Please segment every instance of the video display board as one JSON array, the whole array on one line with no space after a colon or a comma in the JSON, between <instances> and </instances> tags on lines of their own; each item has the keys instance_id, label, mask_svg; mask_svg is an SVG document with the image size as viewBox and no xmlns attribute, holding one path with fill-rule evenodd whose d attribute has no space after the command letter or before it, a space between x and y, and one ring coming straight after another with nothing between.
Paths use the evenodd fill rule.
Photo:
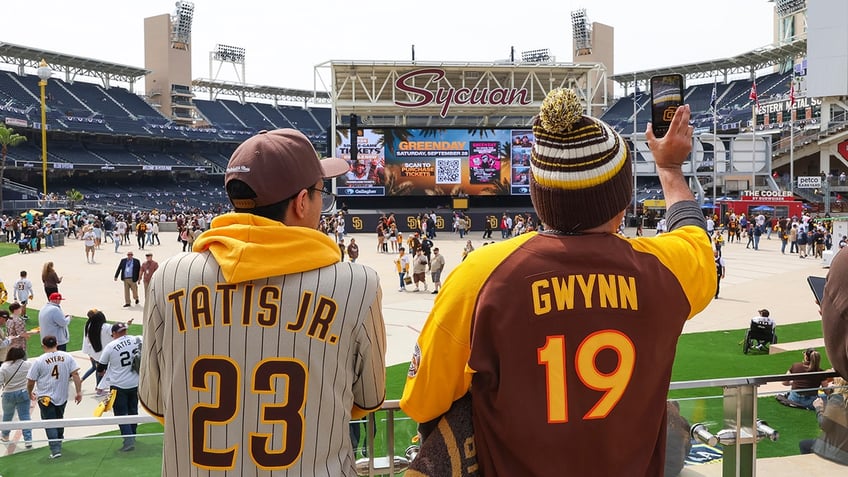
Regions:
<instances>
[{"instance_id":1,"label":"video display board","mask_svg":"<svg viewBox=\"0 0 848 477\"><path fill-rule=\"evenodd\" d=\"M337 193L341 196L394 196L417 195L443 196L508 195L529 195L530 155L534 141L531 129L423 129L386 128L356 130L357 158L354 162L351 157L351 140L348 129L339 129L336 154L350 163L350 172L337 180Z\"/></svg>"}]
</instances>

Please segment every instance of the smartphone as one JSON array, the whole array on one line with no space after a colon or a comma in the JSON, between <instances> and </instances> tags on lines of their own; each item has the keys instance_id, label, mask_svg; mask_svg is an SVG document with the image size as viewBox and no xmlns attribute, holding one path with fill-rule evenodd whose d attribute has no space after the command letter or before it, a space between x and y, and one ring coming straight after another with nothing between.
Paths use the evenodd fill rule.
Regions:
<instances>
[{"instance_id":1,"label":"smartphone","mask_svg":"<svg viewBox=\"0 0 848 477\"><path fill-rule=\"evenodd\" d=\"M683 76L679 74L669 74L667 75L660 75L651 77L650 81L651 87L651 99L652 129L655 136L659 138L665 135L674 116L677 107L683 104L683 96L685 89Z\"/></svg>"},{"instance_id":2,"label":"smartphone","mask_svg":"<svg viewBox=\"0 0 848 477\"><path fill-rule=\"evenodd\" d=\"M826 279L825 277L808 276L807 281L815 297L818 304L821 304L823 296Z\"/></svg>"}]
</instances>

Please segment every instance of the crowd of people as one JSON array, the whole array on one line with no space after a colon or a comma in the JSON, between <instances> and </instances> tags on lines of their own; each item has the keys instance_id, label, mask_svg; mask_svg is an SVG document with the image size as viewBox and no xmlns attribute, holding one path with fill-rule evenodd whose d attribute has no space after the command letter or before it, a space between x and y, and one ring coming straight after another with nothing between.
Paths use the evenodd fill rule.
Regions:
<instances>
[{"instance_id":1,"label":"crowd of people","mask_svg":"<svg viewBox=\"0 0 848 477\"><path fill-rule=\"evenodd\" d=\"M665 137L657 138L649 125L645 134L656 164L668 211L658 236L620 240L621 223L632 196L632 156L625 141L603 121L585 115L576 92L557 88L547 96L532 128L538 144L528 160L534 175L529 187L536 214L486 218L484 241L498 228L504 240L476 248L468 239L453 274L442 283L445 260L439 248L435 213L421 213L405 239L392 213L381 218L375 232L377 253L393 254L400 290L439 294L415 344L400 406L420 426L421 450L411 467L425 475L459 475L469 461L484 475L553 475L566 468L579 475L613 475L626 469L634 475L659 475L665 465L667 394L677 342L685 322L703 310L718 292L721 268L714 283L711 259L722 264L716 218L704 218L681 169L692 148L689 106L678 107ZM0 318L7 334L0 342L8 350L0 374L4 381L3 408L26 420L19 401L36 399L43 419L61 419L74 387L73 401L80 403L82 381L94 374L98 391L117 415L137 414L139 404L165 423L162 476L195 475L200 471L284 470L302 474L355 475L349 423L381 407L386 396L385 368L386 338L378 273L358 261L360 244L347 235L345 213L323 216L324 181L350 171L344 160L319 158L306 137L293 129L260 132L235 149L225 174L225 189L235 212L213 218L207 213L174 216L183 252L158 265L149 251L143 264L130 250L119 262L113 278L123 280L125 307L139 304L138 284L145 284L144 337L129 337L127 323L108 323L102 310L90 309L82 343L92 366L83 374L67 351L69 315L62 311L61 276L48 261L41 272L47 302L38 315L43 355L28 361L19 326L33 292L24 270L20 297ZM157 243L160 213L62 214L22 219L28 227L52 226L84 241L89 264L103 243L135 244L141 251ZM827 226L804 216L774 227L731 214L723 225L728 245L743 231L756 251L763 233L803 230L805 236ZM790 374L820 370L820 354L812 348L789 371L787 400L821 411L826 406L805 392L824 383L808 383ZM195 413L210 401L217 401L215 426L205 426L203 439L193 439L186 415L200 425L210 416ZM265 426L272 420L285 420L285 447L277 453ZM63 428L47 429L51 458L62 457ZM457 211L450 226L462 240L471 228L470 218ZM123 452L135 450L135 425L120 425ZM841 320L845 312L831 299L822 305L822 318ZM845 332L836 339L826 326L827 351L845 349ZM832 357L838 372L848 371L838 352ZM284 393L276 406L269 407L267 395ZM583 382L566 386L562 378L572 374ZM217 384L214 391L206 386L211 376ZM844 442L829 440L842 453ZM444 451L463 458L445 460ZM228 452L213 447L226 441Z\"/></svg>"},{"instance_id":2,"label":"crowd of people","mask_svg":"<svg viewBox=\"0 0 848 477\"><path fill-rule=\"evenodd\" d=\"M831 250L834 244L832 222L828 216L813 216L805 212L801 216L785 217L767 217L761 213L753 217L728 211L721 221L716 215L707 216L708 230L713 239L715 249L719 251L726 244L740 243L744 240L748 249L759 250L760 239L771 240L774 234L781 243L781 254L787 253L796 254L802 259L807 257L820 258L825 250ZM840 248L845 245L842 243L846 238L840 238Z\"/></svg>"}]
</instances>

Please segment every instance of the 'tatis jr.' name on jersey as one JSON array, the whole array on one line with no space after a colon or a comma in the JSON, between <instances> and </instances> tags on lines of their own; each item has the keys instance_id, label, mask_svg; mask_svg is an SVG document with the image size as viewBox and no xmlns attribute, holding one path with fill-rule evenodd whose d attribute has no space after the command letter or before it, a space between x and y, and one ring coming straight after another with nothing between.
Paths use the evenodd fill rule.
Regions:
<instances>
[{"instance_id":1,"label":"'tatis jr.' name on jersey","mask_svg":"<svg viewBox=\"0 0 848 477\"><path fill-rule=\"evenodd\" d=\"M218 325L225 326L239 325L244 326L276 327L280 325L282 302L282 290L280 286L269 285L259 286L249 283L232 284L226 283L217 283L213 288L206 285L198 285L188 290L184 289L177 290L168 294L167 299L171 306L180 333L186 332L189 326L194 329ZM338 311L338 305L333 298L322 295L316 296L315 291L303 290L299 298L294 321L285 322L285 330L295 333L305 331L308 337L336 345L339 337L329 333ZM220 306L215 307L211 306L216 300L220 300Z\"/></svg>"}]
</instances>

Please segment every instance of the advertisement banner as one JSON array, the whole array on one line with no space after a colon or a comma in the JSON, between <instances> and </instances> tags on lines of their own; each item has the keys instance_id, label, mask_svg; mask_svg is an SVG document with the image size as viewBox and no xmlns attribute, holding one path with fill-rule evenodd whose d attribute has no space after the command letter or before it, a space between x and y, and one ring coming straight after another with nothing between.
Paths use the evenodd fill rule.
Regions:
<instances>
[{"instance_id":1,"label":"advertisement banner","mask_svg":"<svg viewBox=\"0 0 848 477\"><path fill-rule=\"evenodd\" d=\"M511 155L511 193L514 195L529 195L530 157L535 140L532 130L512 130Z\"/></svg>"},{"instance_id":2,"label":"advertisement banner","mask_svg":"<svg viewBox=\"0 0 848 477\"><path fill-rule=\"evenodd\" d=\"M344 159L349 163L350 168L349 172L337 180L337 193L342 196L385 196L385 160L383 140L383 135L374 130L368 129L359 129L356 136L357 154L357 160L353 161L351 151L351 139L349 135L342 137L335 156Z\"/></svg>"},{"instance_id":3,"label":"advertisement banner","mask_svg":"<svg viewBox=\"0 0 848 477\"><path fill-rule=\"evenodd\" d=\"M383 129L360 129L357 135L357 160L352 161L349 130L340 128L337 141L336 156L348 160L351 170L337 181L337 192L340 197L426 195L430 196L529 195L530 159L534 138L531 130L485 129L418 129L387 128Z\"/></svg>"}]
</instances>

